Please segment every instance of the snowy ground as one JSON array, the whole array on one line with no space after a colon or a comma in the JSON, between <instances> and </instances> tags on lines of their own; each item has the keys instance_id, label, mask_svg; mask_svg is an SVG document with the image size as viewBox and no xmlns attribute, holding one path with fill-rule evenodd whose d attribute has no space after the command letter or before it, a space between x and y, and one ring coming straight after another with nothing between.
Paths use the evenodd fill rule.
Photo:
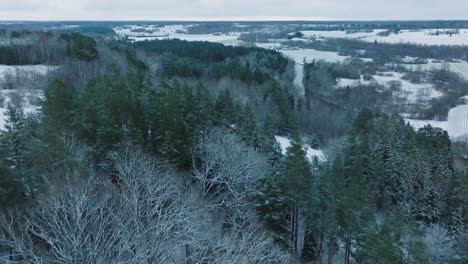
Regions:
<instances>
[{"instance_id":1,"label":"snowy ground","mask_svg":"<svg viewBox=\"0 0 468 264\"><path fill-rule=\"evenodd\" d=\"M326 159L325 155L324 155L323 151L319 150L312 149L310 146L305 145L303 146L306 152L307 158L312 162L315 156L320 161L325 161ZM279 136L275 136L276 141L279 143L283 154L285 155L287 151L291 144L290 139L283 137Z\"/></svg>"},{"instance_id":2,"label":"snowy ground","mask_svg":"<svg viewBox=\"0 0 468 264\"><path fill-rule=\"evenodd\" d=\"M468 45L468 29L460 29L458 34L448 34L452 29L427 29L423 30L401 30L399 34L392 33L387 36L378 35L386 30L374 30L371 32L360 32L349 34L349 32L343 31L301 31L306 37L318 40L328 38L344 38L357 39L369 42L379 41L378 42L395 44L402 43L409 43L427 45Z\"/></svg>"}]
</instances>

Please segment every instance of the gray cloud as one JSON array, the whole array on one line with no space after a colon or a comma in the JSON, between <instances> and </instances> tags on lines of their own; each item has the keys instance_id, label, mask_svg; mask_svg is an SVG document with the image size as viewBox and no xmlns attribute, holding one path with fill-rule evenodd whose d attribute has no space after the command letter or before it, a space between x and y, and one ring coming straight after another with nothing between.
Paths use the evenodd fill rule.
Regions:
<instances>
[{"instance_id":1,"label":"gray cloud","mask_svg":"<svg viewBox=\"0 0 468 264\"><path fill-rule=\"evenodd\" d=\"M0 0L0 20L247 20L264 19L313 20L398 20L409 19L413 20L434 19L468 19L468 1L463 0L326 0L171 0L35 0Z\"/></svg>"}]
</instances>

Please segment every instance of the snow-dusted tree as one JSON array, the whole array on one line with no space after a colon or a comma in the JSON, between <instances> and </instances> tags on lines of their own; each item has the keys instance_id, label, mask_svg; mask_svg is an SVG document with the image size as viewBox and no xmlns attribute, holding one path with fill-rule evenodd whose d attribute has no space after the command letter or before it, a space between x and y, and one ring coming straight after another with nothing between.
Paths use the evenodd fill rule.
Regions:
<instances>
[{"instance_id":1,"label":"snow-dusted tree","mask_svg":"<svg viewBox=\"0 0 468 264\"><path fill-rule=\"evenodd\" d=\"M258 189L258 180L263 177L269 168L268 163L264 157L253 149L245 144L235 135L224 129L215 128L199 139L195 146L193 154L193 174L205 197L212 199L213 203L226 209L233 218L227 219L228 221L232 221L238 218L245 219L250 217L249 212L253 206L252 196Z\"/></svg>"},{"instance_id":2,"label":"snow-dusted tree","mask_svg":"<svg viewBox=\"0 0 468 264\"><path fill-rule=\"evenodd\" d=\"M285 193L290 212L290 245L294 252L299 256L301 256L304 243L305 224L305 220L303 215L304 211L310 201L310 194L312 186L312 170L301 141L299 139L295 139L291 142L291 146L287 150L286 156L284 160L284 166L280 181L280 185L284 192Z\"/></svg>"},{"instance_id":3,"label":"snow-dusted tree","mask_svg":"<svg viewBox=\"0 0 468 264\"><path fill-rule=\"evenodd\" d=\"M176 180L175 173L166 165L158 163L135 150L126 147L116 159L116 172L118 184L112 219L113 224L120 227L120 238L116 245L116 252L122 260L132 260L132 263L160 263L171 262L176 256L176 251L198 243L202 216L194 203L195 199L184 194L181 183Z\"/></svg>"},{"instance_id":4,"label":"snow-dusted tree","mask_svg":"<svg viewBox=\"0 0 468 264\"><path fill-rule=\"evenodd\" d=\"M7 153L4 154L8 165L12 168L19 169L23 166L25 144L24 140L25 126L25 122L26 118L22 107L20 103L11 103L7 105L6 115L5 130L2 136L2 144Z\"/></svg>"},{"instance_id":5,"label":"snow-dusted tree","mask_svg":"<svg viewBox=\"0 0 468 264\"><path fill-rule=\"evenodd\" d=\"M439 224L433 224L426 228L423 241L426 246L428 253L433 264L445 264L450 263L454 253L454 242L449 233L447 229L443 226Z\"/></svg>"},{"instance_id":6,"label":"snow-dusted tree","mask_svg":"<svg viewBox=\"0 0 468 264\"><path fill-rule=\"evenodd\" d=\"M47 192L42 196L37 198L37 204L30 210L15 213L11 217L3 216L1 223L0 247L8 249L9 254L3 254L1 260L7 263L116 263L163 263L172 261L178 249L192 243L197 238L195 226L200 218L195 209L190 206L192 199L185 197L167 168L146 157L137 151L128 149L115 159L116 163L115 172L117 181L113 183L90 171L74 170L63 176L61 182L57 179L49 183Z\"/></svg>"},{"instance_id":7,"label":"snow-dusted tree","mask_svg":"<svg viewBox=\"0 0 468 264\"><path fill-rule=\"evenodd\" d=\"M195 263L217 263L236 264L238 263L245 264L249 263L262 264L296 263L290 255L285 253L273 240L270 234L266 233L260 229L255 228L251 229L250 228L242 231L236 230L230 230L219 239L213 246L203 248L195 254L191 260Z\"/></svg>"}]
</instances>

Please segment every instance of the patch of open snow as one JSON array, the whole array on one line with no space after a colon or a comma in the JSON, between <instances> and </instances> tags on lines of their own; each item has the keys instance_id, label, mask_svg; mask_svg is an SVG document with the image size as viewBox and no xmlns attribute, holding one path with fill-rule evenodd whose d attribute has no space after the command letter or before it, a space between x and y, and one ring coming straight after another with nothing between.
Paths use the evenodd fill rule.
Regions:
<instances>
[{"instance_id":1,"label":"patch of open snow","mask_svg":"<svg viewBox=\"0 0 468 264\"><path fill-rule=\"evenodd\" d=\"M457 140L461 138L465 138L468 134L468 103L455 107L450 110L448 114L448 121L421 120L409 119L404 120L411 125L416 129L429 125L443 129L447 131L452 140Z\"/></svg>"},{"instance_id":2,"label":"patch of open snow","mask_svg":"<svg viewBox=\"0 0 468 264\"><path fill-rule=\"evenodd\" d=\"M288 57L292 59L297 63L302 64L304 61L304 59L309 63L313 61L322 60L332 62L342 62L350 57L346 56L342 56L335 52L321 51L313 49L280 49L279 51L286 55Z\"/></svg>"},{"instance_id":3,"label":"patch of open snow","mask_svg":"<svg viewBox=\"0 0 468 264\"><path fill-rule=\"evenodd\" d=\"M304 74L304 66L305 65L296 63L295 66L295 77L293 82L296 88L300 90L300 94L303 95L305 95L305 91L303 82Z\"/></svg>"},{"instance_id":4,"label":"patch of open snow","mask_svg":"<svg viewBox=\"0 0 468 264\"><path fill-rule=\"evenodd\" d=\"M303 145L307 158L312 162L315 156L320 161L324 161L327 159L326 158L322 150L318 150L314 149L307 145ZM282 151L283 156L287 153L287 149L291 146L291 140L285 137L279 136L275 136L276 141L279 143Z\"/></svg>"},{"instance_id":5,"label":"patch of open snow","mask_svg":"<svg viewBox=\"0 0 468 264\"><path fill-rule=\"evenodd\" d=\"M413 128L418 129L422 128L428 125L430 125L433 127L440 128L445 130L448 131L448 121L444 121L428 120L421 120L405 118L405 122L409 123Z\"/></svg>"},{"instance_id":6,"label":"patch of open snow","mask_svg":"<svg viewBox=\"0 0 468 264\"><path fill-rule=\"evenodd\" d=\"M363 77L362 75L360 79L356 79L340 78L338 80L337 87L344 87L351 86L349 87L356 86L357 86L361 84L366 85L370 84L371 82L372 81L367 81L363 79Z\"/></svg>"},{"instance_id":7,"label":"patch of open snow","mask_svg":"<svg viewBox=\"0 0 468 264\"><path fill-rule=\"evenodd\" d=\"M457 62L435 62L431 60L429 63L425 64L403 64L401 65L408 69L415 71L419 70L424 71L428 71L441 69L447 66L449 70L458 74L465 79L468 80L468 62L463 61Z\"/></svg>"},{"instance_id":8,"label":"patch of open snow","mask_svg":"<svg viewBox=\"0 0 468 264\"><path fill-rule=\"evenodd\" d=\"M279 49L283 47L283 45L279 42L269 42L267 43L255 43L255 46L262 48L269 49Z\"/></svg>"},{"instance_id":9,"label":"patch of open snow","mask_svg":"<svg viewBox=\"0 0 468 264\"><path fill-rule=\"evenodd\" d=\"M397 91L395 95L405 99L410 103L415 103L419 100L426 102L433 98L438 98L444 94L434 89L432 85L426 83L418 84L412 83L408 81L403 79L403 74L396 72L382 72L373 76L374 80L378 83L388 88L391 86L392 82L396 82L401 83L401 91ZM360 80L343 78L338 79L337 87L351 87L356 86L361 84L368 85L372 83L373 81L364 80L362 76Z\"/></svg>"},{"instance_id":10,"label":"patch of open snow","mask_svg":"<svg viewBox=\"0 0 468 264\"><path fill-rule=\"evenodd\" d=\"M460 138L468 136L468 104L465 104L451 109L449 112L448 119L448 129L450 136L454 139Z\"/></svg>"},{"instance_id":11,"label":"patch of open snow","mask_svg":"<svg viewBox=\"0 0 468 264\"><path fill-rule=\"evenodd\" d=\"M403 74L396 72L385 72L372 76L376 81L381 84L388 87L392 82L397 81L401 83L402 94L398 95L401 97L406 98L408 102L412 103L416 103L420 99L427 101L433 98L441 97L444 94L436 90L435 90L431 84L424 83L420 84L415 84L403 79Z\"/></svg>"}]
</instances>

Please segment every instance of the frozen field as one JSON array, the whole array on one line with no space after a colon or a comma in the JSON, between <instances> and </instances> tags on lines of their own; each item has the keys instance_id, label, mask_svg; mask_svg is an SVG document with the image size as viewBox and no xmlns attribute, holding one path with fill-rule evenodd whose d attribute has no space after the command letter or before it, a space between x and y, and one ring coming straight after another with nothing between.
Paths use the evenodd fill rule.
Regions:
<instances>
[{"instance_id":1,"label":"frozen field","mask_svg":"<svg viewBox=\"0 0 468 264\"><path fill-rule=\"evenodd\" d=\"M468 29L460 29L458 34L455 34L454 30L448 29L427 29L423 30L402 30L397 34L391 33L387 36L378 34L382 33L386 30L374 30L371 32L363 32L351 33L344 31L301 31L306 37L314 39L337 38L344 38L357 39L369 42L377 41L378 42L395 44L402 43L409 43L425 45L468 45Z\"/></svg>"}]
</instances>

